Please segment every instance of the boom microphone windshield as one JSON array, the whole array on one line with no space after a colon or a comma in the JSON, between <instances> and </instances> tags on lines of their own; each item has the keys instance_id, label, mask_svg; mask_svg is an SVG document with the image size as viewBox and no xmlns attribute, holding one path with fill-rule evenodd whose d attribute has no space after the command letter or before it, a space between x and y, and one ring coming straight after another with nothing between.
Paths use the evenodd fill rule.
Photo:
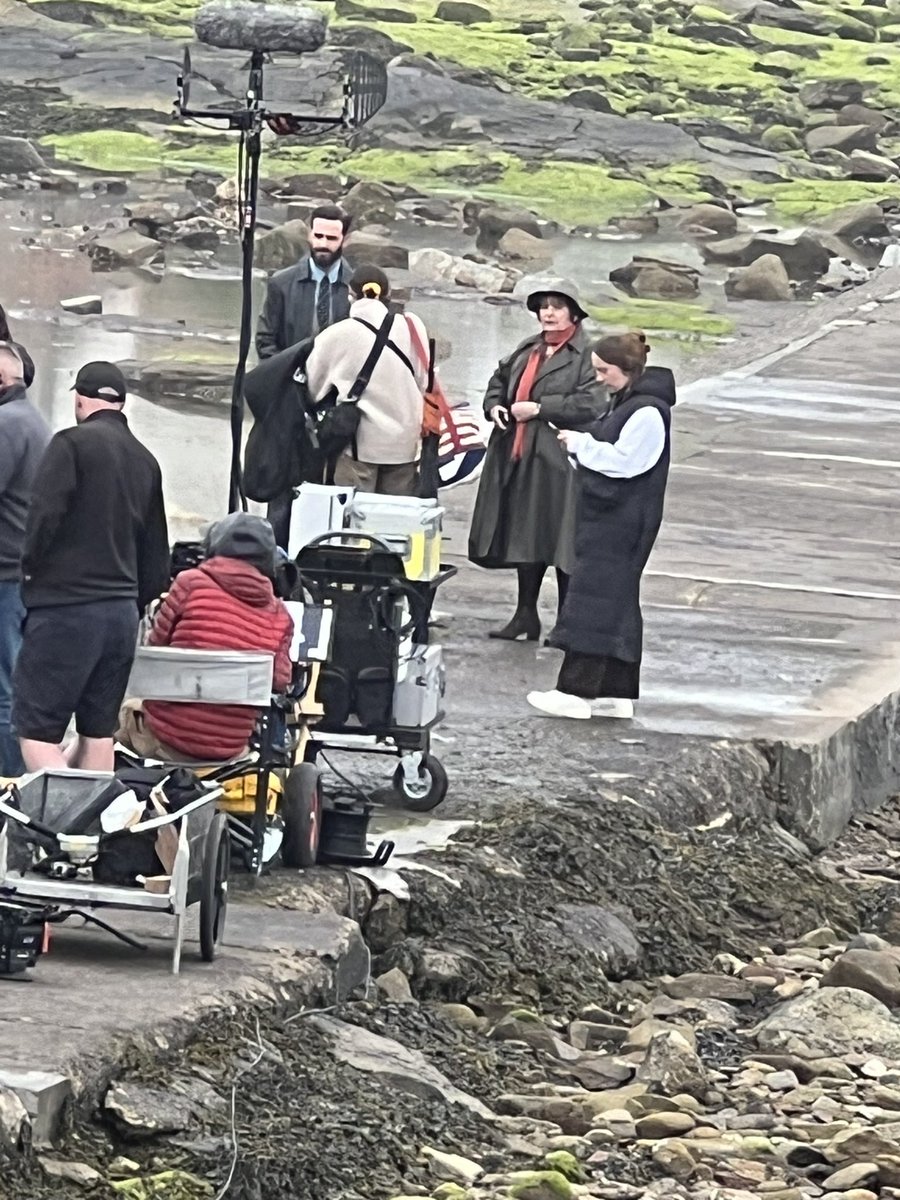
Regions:
<instances>
[{"instance_id":1,"label":"boom microphone windshield","mask_svg":"<svg viewBox=\"0 0 900 1200\"><path fill-rule=\"evenodd\" d=\"M323 16L306 7L281 4L267 4L249 0L212 0L197 11L194 23L195 33L199 41L218 48L252 51L280 51L298 54L313 52L321 48L325 42L327 26Z\"/></svg>"}]
</instances>

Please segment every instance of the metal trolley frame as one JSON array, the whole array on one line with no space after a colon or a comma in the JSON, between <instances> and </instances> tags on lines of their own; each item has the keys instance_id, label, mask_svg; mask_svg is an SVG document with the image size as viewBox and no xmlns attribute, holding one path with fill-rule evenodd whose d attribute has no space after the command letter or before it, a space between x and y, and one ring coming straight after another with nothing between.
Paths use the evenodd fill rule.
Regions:
<instances>
[{"instance_id":1,"label":"metal trolley frame","mask_svg":"<svg viewBox=\"0 0 900 1200\"><path fill-rule=\"evenodd\" d=\"M221 787L206 784L202 795L176 812L147 820L120 834L81 838L82 847L77 858L91 850L82 844L93 841L95 852L101 851L105 838L127 836L141 836L178 823L178 843L168 891L158 894L134 887L95 883L84 879L48 878L26 865L14 869L10 864L11 834L31 847L40 846L46 849L52 840L64 853L70 840L63 831L55 831L42 820L54 787L90 792L114 780L114 774L62 769L35 773L7 786L0 796L0 814L5 819L0 830L0 897L51 911L49 922L60 922L76 915L102 928L128 944L143 949L143 944L94 915L96 910L126 910L164 913L175 917L172 957L172 973L179 974L188 907L199 905L201 958L207 962L213 961L224 928L228 881L228 837L224 815L215 811L212 804L221 794Z\"/></svg>"}]
</instances>

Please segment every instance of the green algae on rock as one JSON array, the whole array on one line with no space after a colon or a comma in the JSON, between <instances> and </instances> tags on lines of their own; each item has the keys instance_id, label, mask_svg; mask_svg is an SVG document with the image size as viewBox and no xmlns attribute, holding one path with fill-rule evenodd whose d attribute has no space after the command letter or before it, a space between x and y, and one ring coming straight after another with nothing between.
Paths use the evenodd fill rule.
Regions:
<instances>
[{"instance_id":1,"label":"green algae on rock","mask_svg":"<svg viewBox=\"0 0 900 1200\"><path fill-rule=\"evenodd\" d=\"M602 325L634 328L700 337L725 337L733 332L734 324L729 318L711 313L698 304L638 299L633 299L620 303L600 306L586 305L589 314L594 320Z\"/></svg>"},{"instance_id":2,"label":"green algae on rock","mask_svg":"<svg viewBox=\"0 0 900 1200\"><path fill-rule=\"evenodd\" d=\"M783 183L769 184L748 182L742 187L748 197L772 205L775 212L786 218L801 220L828 215L838 209L867 200L875 201L900 198L900 186L888 183L855 181L842 179L827 180L815 179L798 179Z\"/></svg>"},{"instance_id":3,"label":"green algae on rock","mask_svg":"<svg viewBox=\"0 0 900 1200\"><path fill-rule=\"evenodd\" d=\"M197 169L206 169L231 174L235 169L235 150L231 141L204 139L195 144L190 142L180 145L174 140L163 140L143 133L105 129L70 134L48 135L40 140L41 144L52 149L59 161L74 163L98 171L113 171L126 174L157 171L167 167L188 172Z\"/></svg>"},{"instance_id":4,"label":"green algae on rock","mask_svg":"<svg viewBox=\"0 0 900 1200\"><path fill-rule=\"evenodd\" d=\"M512 1200L571 1200L575 1194L571 1184L565 1175L557 1171L536 1171L532 1172L517 1172L511 1177L513 1181L507 1193Z\"/></svg>"}]
</instances>

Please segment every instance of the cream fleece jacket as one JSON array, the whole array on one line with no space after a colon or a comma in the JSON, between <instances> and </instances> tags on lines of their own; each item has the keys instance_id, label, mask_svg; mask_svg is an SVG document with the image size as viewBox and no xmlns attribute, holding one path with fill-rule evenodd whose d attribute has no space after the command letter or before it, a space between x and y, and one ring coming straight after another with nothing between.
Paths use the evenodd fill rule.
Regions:
<instances>
[{"instance_id":1,"label":"cream fleece jacket","mask_svg":"<svg viewBox=\"0 0 900 1200\"><path fill-rule=\"evenodd\" d=\"M368 386L359 403L361 417L357 441L357 452L360 462L382 465L395 465L415 461L419 458L423 412L423 389L427 382L425 369L415 351L405 315L396 315L389 338L406 356L415 369L415 375L387 344L374 369ZM377 299L362 299L351 304L350 317L331 326L318 335L307 362L307 373L310 392L315 401L321 401L333 385L340 396L344 400L364 365L376 335L360 321L364 320L377 329L387 316L387 307ZM420 318L407 314L419 333L423 346L427 346L427 332Z\"/></svg>"}]
</instances>

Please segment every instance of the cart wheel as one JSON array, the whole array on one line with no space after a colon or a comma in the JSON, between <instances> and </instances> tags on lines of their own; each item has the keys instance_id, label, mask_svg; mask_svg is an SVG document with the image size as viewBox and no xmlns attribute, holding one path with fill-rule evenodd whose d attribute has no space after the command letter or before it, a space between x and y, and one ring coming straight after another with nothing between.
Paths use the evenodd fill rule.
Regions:
<instances>
[{"instance_id":1,"label":"cart wheel","mask_svg":"<svg viewBox=\"0 0 900 1200\"><path fill-rule=\"evenodd\" d=\"M445 797L448 789L448 776L441 762L430 754L422 756L418 771L418 780L410 781L407 777L402 764L397 767L393 777L393 786L405 808L414 812L428 812L441 803Z\"/></svg>"},{"instance_id":2,"label":"cart wheel","mask_svg":"<svg viewBox=\"0 0 900 1200\"><path fill-rule=\"evenodd\" d=\"M226 815L220 812L214 815L205 838L202 868L199 920L201 955L204 962L213 962L217 947L223 933L225 923L231 850Z\"/></svg>"},{"instance_id":3,"label":"cart wheel","mask_svg":"<svg viewBox=\"0 0 900 1200\"><path fill-rule=\"evenodd\" d=\"M282 816L284 824L284 835L281 852L284 865L291 868L304 868L314 866L317 860L321 829L322 797L321 775L318 768L312 763L302 763L290 769L285 780L282 804Z\"/></svg>"}]
</instances>

